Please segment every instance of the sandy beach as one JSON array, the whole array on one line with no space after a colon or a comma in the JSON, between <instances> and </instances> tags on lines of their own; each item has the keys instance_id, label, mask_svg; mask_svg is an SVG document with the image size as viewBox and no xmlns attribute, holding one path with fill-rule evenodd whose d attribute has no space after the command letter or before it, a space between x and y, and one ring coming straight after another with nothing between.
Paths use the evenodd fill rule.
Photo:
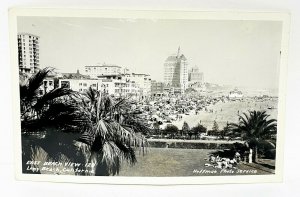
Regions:
<instances>
[{"instance_id":1,"label":"sandy beach","mask_svg":"<svg viewBox=\"0 0 300 197\"><path fill-rule=\"evenodd\" d=\"M271 100L258 101L251 98L247 98L242 101L230 101L225 103L221 102L216 103L215 105L211 105L207 107L207 111L204 110L200 111L197 115L193 114L187 115L183 115L182 120L178 121L174 121L172 124L176 125L178 128L182 128L183 122L185 121L192 127L200 123L209 129L211 129L213 125L215 119L218 124L221 130L227 123L238 122L238 115L251 110L265 110L269 114L271 118L277 119L277 106L278 100L274 98Z\"/></svg>"}]
</instances>

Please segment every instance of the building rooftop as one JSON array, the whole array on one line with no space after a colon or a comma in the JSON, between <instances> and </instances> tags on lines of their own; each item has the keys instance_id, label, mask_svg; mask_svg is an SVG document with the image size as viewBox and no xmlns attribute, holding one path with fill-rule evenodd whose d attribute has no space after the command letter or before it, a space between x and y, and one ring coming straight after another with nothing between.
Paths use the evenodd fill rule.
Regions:
<instances>
[{"instance_id":1,"label":"building rooftop","mask_svg":"<svg viewBox=\"0 0 300 197\"><path fill-rule=\"evenodd\" d=\"M104 64L103 65L99 65L87 66L84 67L114 67L121 68L121 66L110 64Z\"/></svg>"},{"instance_id":2,"label":"building rooftop","mask_svg":"<svg viewBox=\"0 0 300 197\"><path fill-rule=\"evenodd\" d=\"M39 38L41 37L30 33L25 33L21 32L16 35L26 35L33 36Z\"/></svg>"},{"instance_id":3,"label":"building rooftop","mask_svg":"<svg viewBox=\"0 0 300 197\"><path fill-rule=\"evenodd\" d=\"M74 79L89 79L91 78L87 75L80 74L78 70L77 71L76 73L61 73L63 78Z\"/></svg>"},{"instance_id":4,"label":"building rooftop","mask_svg":"<svg viewBox=\"0 0 300 197\"><path fill-rule=\"evenodd\" d=\"M183 60L187 60L185 56L183 54L179 56L178 56L174 54L172 55L171 55L165 60L168 61L177 61L181 59Z\"/></svg>"},{"instance_id":5,"label":"building rooftop","mask_svg":"<svg viewBox=\"0 0 300 197\"><path fill-rule=\"evenodd\" d=\"M132 73L132 75L146 76L151 76L149 74L137 73Z\"/></svg>"}]
</instances>

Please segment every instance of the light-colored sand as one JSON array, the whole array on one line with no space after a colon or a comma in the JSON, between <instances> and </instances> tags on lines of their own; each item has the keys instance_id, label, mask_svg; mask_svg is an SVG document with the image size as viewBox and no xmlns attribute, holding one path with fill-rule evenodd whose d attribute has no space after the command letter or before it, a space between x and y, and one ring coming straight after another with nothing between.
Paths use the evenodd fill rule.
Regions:
<instances>
[{"instance_id":1,"label":"light-colored sand","mask_svg":"<svg viewBox=\"0 0 300 197\"><path fill-rule=\"evenodd\" d=\"M250 100L238 101L232 101L224 103L220 102L214 105L207 107L208 111L204 111L200 111L200 113L196 115L184 115L182 120L174 122L172 123L181 129L184 121L188 123L191 128L199 123L200 123L209 129L211 129L213 125L214 120L216 120L219 126L219 129L222 129L227 123L233 123L231 122L238 123L238 115L244 112L248 112L250 110L265 110L269 114L271 118L277 119L277 100L261 101L257 101L248 99ZM270 107L275 109L267 109ZM213 112L208 112L211 110Z\"/></svg>"}]
</instances>

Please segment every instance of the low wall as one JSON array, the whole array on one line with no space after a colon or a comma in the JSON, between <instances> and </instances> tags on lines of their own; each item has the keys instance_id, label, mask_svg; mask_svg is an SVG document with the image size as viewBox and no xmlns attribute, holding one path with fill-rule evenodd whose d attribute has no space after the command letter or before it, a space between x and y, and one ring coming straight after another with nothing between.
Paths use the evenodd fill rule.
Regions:
<instances>
[{"instance_id":1,"label":"low wall","mask_svg":"<svg viewBox=\"0 0 300 197\"><path fill-rule=\"evenodd\" d=\"M150 140L152 141L148 141L148 146L154 148L170 148L189 149L229 149L233 148L234 145L232 144L235 142L230 143L226 143L209 141L205 142L205 141L194 142L184 141L166 141L158 140L160 141Z\"/></svg>"}]
</instances>

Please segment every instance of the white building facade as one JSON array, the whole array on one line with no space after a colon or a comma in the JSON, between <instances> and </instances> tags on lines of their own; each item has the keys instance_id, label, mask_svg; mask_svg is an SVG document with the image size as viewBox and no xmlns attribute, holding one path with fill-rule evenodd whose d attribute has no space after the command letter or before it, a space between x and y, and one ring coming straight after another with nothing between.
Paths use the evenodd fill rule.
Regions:
<instances>
[{"instance_id":1,"label":"white building facade","mask_svg":"<svg viewBox=\"0 0 300 197\"><path fill-rule=\"evenodd\" d=\"M92 78L98 78L99 76L114 75L118 75L123 73L125 71L119 66L110 64L106 64L104 63L103 65L99 65L89 66L85 66L85 74L90 76Z\"/></svg>"},{"instance_id":2,"label":"white building facade","mask_svg":"<svg viewBox=\"0 0 300 197\"><path fill-rule=\"evenodd\" d=\"M38 36L31 34L25 33L21 33L19 34L18 35L18 55L19 71L23 73L27 73L32 74L38 71L39 67L40 67L39 54L39 36Z\"/></svg>"},{"instance_id":3,"label":"white building facade","mask_svg":"<svg viewBox=\"0 0 300 197\"><path fill-rule=\"evenodd\" d=\"M178 49L177 55L172 55L167 58L164 64L164 82L166 85L166 87L175 88L175 89L179 89L182 94L188 87L188 62L186 58L182 53L181 55L180 46Z\"/></svg>"},{"instance_id":4,"label":"white building facade","mask_svg":"<svg viewBox=\"0 0 300 197\"><path fill-rule=\"evenodd\" d=\"M149 96L151 93L151 79L150 75L146 74L143 74L131 73L129 77L129 81L130 81L135 83L137 88L139 88L139 92L141 96Z\"/></svg>"},{"instance_id":5,"label":"white building facade","mask_svg":"<svg viewBox=\"0 0 300 197\"><path fill-rule=\"evenodd\" d=\"M104 65L89 66L85 66L85 75L89 76L92 79L102 81L102 83L106 85L107 89L110 94L132 96L136 98L141 97L149 96L151 93L151 78L149 74L144 74L130 73L128 69L120 66L114 65L102 64Z\"/></svg>"},{"instance_id":6,"label":"white building facade","mask_svg":"<svg viewBox=\"0 0 300 197\"><path fill-rule=\"evenodd\" d=\"M114 96L119 97L129 97L136 98L140 95L138 95L139 90L134 82L127 82L123 79L118 78L112 79L114 78L108 79L109 78L93 79L70 79L64 78L66 79L59 79L59 87L62 87L69 88L74 91L80 92L81 93L85 93L90 87L96 90L107 93Z\"/></svg>"}]
</instances>

